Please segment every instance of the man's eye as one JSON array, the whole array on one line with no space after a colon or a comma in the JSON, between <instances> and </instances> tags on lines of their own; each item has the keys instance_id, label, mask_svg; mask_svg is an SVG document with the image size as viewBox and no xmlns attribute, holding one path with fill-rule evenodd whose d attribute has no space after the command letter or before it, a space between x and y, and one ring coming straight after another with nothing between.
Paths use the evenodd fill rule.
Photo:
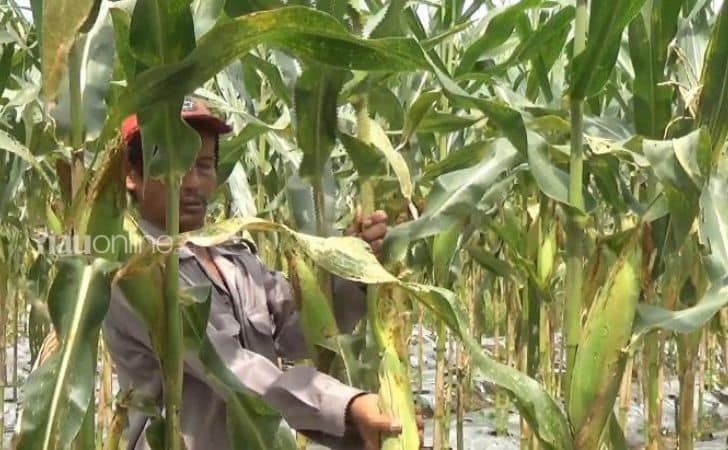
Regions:
<instances>
[{"instance_id":1,"label":"man's eye","mask_svg":"<svg viewBox=\"0 0 728 450\"><path fill-rule=\"evenodd\" d=\"M202 160L196 162L197 167L201 169L211 169L215 166L211 160Z\"/></svg>"}]
</instances>

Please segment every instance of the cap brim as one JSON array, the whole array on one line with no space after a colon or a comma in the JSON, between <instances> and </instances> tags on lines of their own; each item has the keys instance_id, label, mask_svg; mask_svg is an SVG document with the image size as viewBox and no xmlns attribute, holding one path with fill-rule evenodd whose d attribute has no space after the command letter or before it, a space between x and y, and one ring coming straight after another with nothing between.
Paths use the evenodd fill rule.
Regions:
<instances>
[{"instance_id":1,"label":"cap brim","mask_svg":"<svg viewBox=\"0 0 728 450\"><path fill-rule=\"evenodd\" d=\"M206 114L198 114L192 113L190 114L183 114L182 117L194 127L201 127L214 132L217 134L226 134L233 131L229 125L217 117Z\"/></svg>"}]
</instances>

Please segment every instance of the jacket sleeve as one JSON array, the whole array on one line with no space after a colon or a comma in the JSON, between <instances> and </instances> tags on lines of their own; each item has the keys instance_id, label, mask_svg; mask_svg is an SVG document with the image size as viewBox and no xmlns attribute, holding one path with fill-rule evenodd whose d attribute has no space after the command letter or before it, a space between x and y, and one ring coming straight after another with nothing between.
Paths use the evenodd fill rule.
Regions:
<instances>
[{"instance_id":1,"label":"jacket sleeve","mask_svg":"<svg viewBox=\"0 0 728 450\"><path fill-rule=\"evenodd\" d=\"M346 433L345 410L351 399L362 392L310 367L295 367L284 372L266 358L241 346L234 335L214 330L208 323L208 338L224 363L237 377L246 391L282 413L289 425L295 429L308 430L342 438ZM109 349L116 363L125 367L126 371L133 373L138 365L146 365L157 359L152 349L148 333L142 321L137 317L119 289L112 293L112 304L104 325ZM185 375L195 377L215 390L215 386L210 381L198 356L192 352L186 352L184 362ZM140 367L147 372L149 367Z\"/></svg>"}]
</instances>

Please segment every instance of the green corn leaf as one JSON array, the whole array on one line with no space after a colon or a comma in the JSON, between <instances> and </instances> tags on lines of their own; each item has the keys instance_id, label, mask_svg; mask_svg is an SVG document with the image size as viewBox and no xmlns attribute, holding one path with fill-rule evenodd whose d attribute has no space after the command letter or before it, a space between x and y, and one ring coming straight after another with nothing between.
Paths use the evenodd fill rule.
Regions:
<instances>
[{"instance_id":1,"label":"green corn leaf","mask_svg":"<svg viewBox=\"0 0 728 450\"><path fill-rule=\"evenodd\" d=\"M52 356L36 371L29 378L25 386L25 395L18 450L62 450L67 448L78 433L90 403L95 385L96 362L95 358L100 326L109 305L109 273L116 267L101 258L88 262L80 257L67 257L58 261L58 271L51 286L48 306L51 318L61 344L60 350Z\"/></svg>"},{"instance_id":2,"label":"green corn leaf","mask_svg":"<svg viewBox=\"0 0 728 450\"><path fill-rule=\"evenodd\" d=\"M407 111L401 140L402 144L408 142L420 123L431 109L436 101L443 95L440 91L427 91L420 94Z\"/></svg>"},{"instance_id":3,"label":"green corn leaf","mask_svg":"<svg viewBox=\"0 0 728 450\"><path fill-rule=\"evenodd\" d=\"M630 55L635 74L633 90L634 120L637 132L650 138L657 139L663 138L665 129L672 116L672 88L661 84L667 81L666 66L670 42L677 33L678 18L683 2L679 0L651 0L642 10L629 25L629 43Z\"/></svg>"},{"instance_id":4,"label":"green corn leaf","mask_svg":"<svg viewBox=\"0 0 728 450\"><path fill-rule=\"evenodd\" d=\"M13 136L4 131L0 130L0 149L18 156L23 160L29 163L36 170L49 185L52 183L36 158L29 149L16 140Z\"/></svg>"},{"instance_id":5,"label":"green corn leaf","mask_svg":"<svg viewBox=\"0 0 728 450\"><path fill-rule=\"evenodd\" d=\"M390 230L385 241L385 250L390 257L398 259L410 241L434 235L460 222L474 212L473 206L486 196L491 189L497 186L497 182L501 176L516 165L520 159L518 151L505 139L498 139L493 144L493 152L489 157L476 166L447 173L438 177L427 199L425 211L418 219L398 226Z\"/></svg>"},{"instance_id":6,"label":"green corn leaf","mask_svg":"<svg viewBox=\"0 0 728 450\"><path fill-rule=\"evenodd\" d=\"M422 133L449 133L462 130L469 127L478 122L478 119L465 117L454 114L436 112L430 111L422 120L418 125L417 132Z\"/></svg>"},{"instance_id":7,"label":"green corn leaf","mask_svg":"<svg viewBox=\"0 0 728 450\"><path fill-rule=\"evenodd\" d=\"M485 159L489 154L493 152L493 141L479 141L467 145L461 148L448 153L446 157L429 165L425 166L422 176L422 182L429 181L442 175L453 171L471 167Z\"/></svg>"},{"instance_id":8,"label":"green corn leaf","mask_svg":"<svg viewBox=\"0 0 728 450\"><path fill-rule=\"evenodd\" d=\"M728 38L728 3L723 3L711 32L710 40L706 51L700 83L702 87L698 112L698 125L707 126L713 145L712 160L715 160L728 135L728 50L724 44Z\"/></svg>"},{"instance_id":9,"label":"green corn leaf","mask_svg":"<svg viewBox=\"0 0 728 450\"><path fill-rule=\"evenodd\" d=\"M218 24L200 39L195 50L190 53L181 61L147 71L135 79L128 87L118 106L122 114L146 108L162 99L184 95L203 83L256 45L265 44L290 51L300 57L308 58L328 66L357 70L376 71L408 71L428 68L428 64L420 47L414 40L402 38L390 38L375 40L365 40L351 35L342 24L329 15L309 8L293 6L240 17ZM219 45L224 41L228 45Z\"/></svg>"},{"instance_id":10,"label":"green corn leaf","mask_svg":"<svg viewBox=\"0 0 728 450\"><path fill-rule=\"evenodd\" d=\"M585 50L574 58L572 62L574 75L571 81L571 96L575 99L581 99L592 96L601 90L611 74L617 59L623 32L626 27L639 12L646 0L617 0L613 2L592 1L589 13L588 39Z\"/></svg>"},{"instance_id":11,"label":"green corn leaf","mask_svg":"<svg viewBox=\"0 0 728 450\"><path fill-rule=\"evenodd\" d=\"M322 173L335 144L337 125L337 98L343 84L344 72L324 69L320 66L316 65L305 70L296 83L294 99L295 106L297 143L303 152L303 158L299 170L301 177L311 180L317 180L321 178Z\"/></svg>"},{"instance_id":12,"label":"green corn leaf","mask_svg":"<svg viewBox=\"0 0 728 450\"><path fill-rule=\"evenodd\" d=\"M373 39L378 38L382 38L398 36L405 36L405 31L403 17L403 13L407 5L407 0L391 0L383 6L381 11L376 15L382 18L376 17L378 21L376 26L368 37Z\"/></svg>"},{"instance_id":13,"label":"green corn leaf","mask_svg":"<svg viewBox=\"0 0 728 450\"><path fill-rule=\"evenodd\" d=\"M137 80L142 77L144 68L169 65L180 61L195 48L193 20L188 0L172 0L161 2L154 0L139 0L135 5L130 25L129 38L130 49L136 60ZM192 165L200 147L199 134L180 118L183 96L189 92L176 94L168 93L155 101L150 99L145 108L140 108L124 111L126 113L137 111L141 130L144 167L144 173L157 178L168 176L182 177ZM150 36L149 30L158 30ZM127 96L122 96L121 103Z\"/></svg>"},{"instance_id":14,"label":"green corn leaf","mask_svg":"<svg viewBox=\"0 0 728 450\"><path fill-rule=\"evenodd\" d=\"M565 171L555 166L549 159L546 152L551 148L545 140L539 135L535 133L529 133L528 159L530 172L543 193L549 197L564 204L569 204L569 198L568 194L569 186L569 174ZM586 205L586 209L590 210L595 207L595 201L588 191L584 190L583 195Z\"/></svg>"},{"instance_id":15,"label":"green corn leaf","mask_svg":"<svg viewBox=\"0 0 728 450\"><path fill-rule=\"evenodd\" d=\"M541 4L541 0L522 0L517 3L494 11L482 36L468 47L464 54L456 71L456 76L470 71L477 61L480 56L502 44L510 37L514 30L518 17L524 13L527 9L534 8Z\"/></svg>"},{"instance_id":16,"label":"green corn leaf","mask_svg":"<svg viewBox=\"0 0 728 450\"><path fill-rule=\"evenodd\" d=\"M643 139L642 144L642 149L645 156L648 160L660 182L679 190L695 194L703 186L710 170L710 137L705 129L701 128L690 133L680 138L669 140L653 140Z\"/></svg>"},{"instance_id":17,"label":"green corn leaf","mask_svg":"<svg viewBox=\"0 0 728 450\"><path fill-rule=\"evenodd\" d=\"M660 329L680 333L690 333L700 329L719 311L728 303L728 285L718 280L694 306L676 311L672 311L661 307L641 302L638 306L632 339L633 345L649 332Z\"/></svg>"},{"instance_id":18,"label":"green corn leaf","mask_svg":"<svg viewBox=\"0 0 728 450\"><path fill-rule=\"evenodd\" d=\"M107 96L111 87L114 61L115 32L109 10L106 4L100 10L94 26L86 33L79 37L76 44L83 56L79 65L80 75L84 81L81 87L82 99L82 108L85 140L90 141L98 139L102 131L107 114ZM56 121L56 136L65 138L70 142L71 124L71 98L68 83L62 83L57 90L57 105L51 112ZM117 15L125 14L125 11L119 8L112 8ZM118 45L123 48L123 42Z\"/></svg>"},{"instance_id":19,"label":"green corn leaf","mask_svg":"<svg viewBox=\"0 0 728 450\"><path fill-rule=\"evenodd\" d=\"M396 130L403 128L405 113L399 99L392 91L384 86L381 86L368 92L368 102L369 110L372 114L381 116L387 123L390 129Z\"/></svg>"},{"instance_id":20,"label":"green corn leaf","mask_svg":"<svg viewBox=\"0 0 728 450\"><path fill-rule=\"evenodd\" d=\"M386 165L386 161L383 154L376 149L375 147L364 142L355 137L339 132L338 136L351 160L360 178L363 180L367 179L375 175L384 173Z\"/></svg>"},{"instance_id":21,"label":"green corn leaf","mask_svg":"<svg viewBox=\"0 0 728 450\"><path fill-rule=\"evenodd\" d=\"M724 168L717 171L711 178L705 187L700 198L701 219L699 224L700 242L708 248L707 265L707 271L710 278L714 283L728 276L728 206L725 201L725 194L728 190L728 177Z\"/></svg>"}]
</instances>

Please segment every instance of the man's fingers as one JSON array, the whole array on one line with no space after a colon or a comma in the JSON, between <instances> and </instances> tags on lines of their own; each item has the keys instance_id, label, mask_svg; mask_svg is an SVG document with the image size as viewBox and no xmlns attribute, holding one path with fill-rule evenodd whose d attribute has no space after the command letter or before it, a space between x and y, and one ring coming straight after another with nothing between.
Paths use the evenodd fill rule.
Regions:
<instances>
[{"instance_id":1,"label":"man's fingers","mask_svg":"<svg viewBox=\"0 0 728 450\"><path fill-rule=\"evenodd\" d=\"M362 213L361 206L357 205L354 216L352 222L349 226L345 231L344 234L348 236L358 236L362 229Z\"/></svg>"},{"instance_id":2,"label":"man's fingers","mask_svg":"<svg viewBox=\"0 0 728 450\"><path fill-rule=\"evenodd\" d=\"M379 255L381 252L383 245L383 239L378 239L369 243L370 246L372 251L375 255Z\"/></svg>"},{"instance_id":3,"label":"man's fingers","mask_svg":"<svg viewBox=\"0 0 728 450\"><path fill-rule=\"evenodd\" d=\"M373 213L364 219L362 223L364 229L376 224L382 223L386 223L388 217L385 211L381 210L378 210Z\"/></svg>"},{"instance_id":4,"label":"man's fingers","mask_svg":"<svg viewBox=\"0 0 728 450\"><path fill-rule=\"evenodd\" d=\"M399 434L402 430L402 426L400 422L396 420L393 420L389 417L385 415L377 415L379 416L373 417L369 420L369 424L372 429L379 432L388 433Z\"/></svg>"},{"instance_id":5,"label":"man's fingers","mask_svg":"<svg viewBox=\"0 0 728 450\"><path fill-rule=\"evenodd\" d=\"M365 441L365 450L380 450L379 436L378 438L378 436L372 439L366 440Z\"/></svg>"},{"instance_id":6,"label":"man's fingers","mask_svg":"<svg viewBox=\"0 0 728 450\"><path fill-rule=\"evenodd\" d=\"M361 238L368 242L383 238L386 233L387 229L387 225L384 223L378 223L366 228L364 228L360 235Z\"/></svg>"},{"instance_id":7,"label":"man's fingers","mask_svg":"<svg viewBox=\"0 0 728 450\"><path fill-rule=\"evenodd\" d=\"M385 222L388 218L387 213L383 210L376 210L370 217L373 223L374 222Z\"/></svg>"}]
</instances>

